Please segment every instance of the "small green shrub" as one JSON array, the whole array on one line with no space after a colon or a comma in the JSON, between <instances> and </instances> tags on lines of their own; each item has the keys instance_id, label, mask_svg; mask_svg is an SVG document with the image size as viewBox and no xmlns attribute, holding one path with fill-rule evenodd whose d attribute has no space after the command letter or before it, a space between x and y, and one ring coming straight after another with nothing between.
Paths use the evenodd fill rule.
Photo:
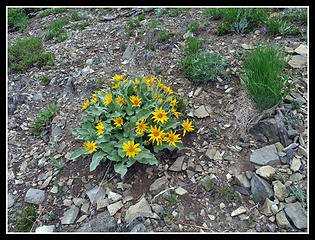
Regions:
<instances>
[{"instance_id":1,"label":"small green shrub","mask_svg":"<svg viewBox=\"0 0 315 240\"><path fill-rule=\"evenodd\" d=\"M78 15L77 11L73 10L70 12L70 19L73 21L79 21L80 20L79 13Z\"/></svg>"},{"instance_id":2,"label":"small green shrub","mask_svg":"<svg viewBox=\"0 0 315 240\"><path fill-rule=\"evenodd\" d=\"M49 124L54 114L58 111L59 107L54 104L50 104L44 111L40 112L40 113L37 118L34 122L34 124L30 126L29 130L36 135L39 136L42 134L42 130Z\"/></svg>"},{"instance_id":3,"label":"small green shrub","mask_svg":"<svg viewBox=\"0 0 315 240\"><path fill-rule=\"evenodd\" d=\"M185 73L183 74L192 81L197 83L206 84L207 82L216 80L217 75L221 74L223 72L224 68L227 64L227 63L221 55L213 52L208 52L206 53L197 53L190 55L186 57L180 61L180 69Z\"/></svg>"},{"instance_id":4,"label":"small green shrub","mask_svg":"<svg viewBox=\"0 0 315 240\"><path fill-rule=\"evenodd\" d=\"M287 64L289 60L286 57L284 50L279 48L274 47L265 45L259 45L256 49L249 53L243 65L244 73L242 74L242 78L249 93L252 97L256 103L259 110L264 110L272 107L279 103L287 96L290 91L290 86L288 82L288 78L290 73L288 70L284 75L284 69Z\"/></svg>"},{"instance_id":5,"label":"small green shrub","mask_svg":"<svg viewBox=\"0 0 315 240\"><path fill-rule=\"evenodd\" d=\"M91 24L87 21L85 22L81 25L80 26L81 31L82 30Z\"/></svg>"},{"instance_id":6,"label":"small green shrub","mask_svg":"<svg viewBox=\"0 0 315 240\"><path fill-rule=\"evenodd\" d=\"M282 35L291 34L295 34L299 33L299 29L292 24L289 24L288 20L285 20L281 18L275 17L269 19L265 22L265 26L267 30L267 34L271 35L275 35L279 34Z\"/></svg>"},{"instance_id":7,"label":"small green shrub","mask_svg":"<svg viewBox=\"0 0 315 240\"><path fill-rule=\"evenodd\" d=\"M50 77L46 75L41 75L39 78L39 79L42 83L44 85L48 85L50 82Z\"/></svg>"},{"instance_id":8,"label":"small green shrub","mask_svg":"<svg viewBox=\"0 0 315 240\"><path fill-rule=\"evenodd\" d=\"M193 37L189 37L186 42L186 46L185 51L189 54L194 54L201 50L205 41L202 39L197 38Z\"/></svg>"},{"instance_id":9,"label":"small green shrub","mask_svg":"<svg viewBox=\"0 0 315 240\"><path fill-rule=\"evenodd\" d=\"M307 9L291 8L286 8L284 11L280 12L279 16L280 18L289 22L296 21L301 21L303 23L307 23Z\"/></svg>"},{"instance_id":10,"label":"small green shrub","mask_svg":"<svg viewBox=\"0 0 315 240\"><path fill-rule=\"evenodd\" d=\"M37 63L41 67L47 64L51 65L53 58L53 53L44 53L43 43L37 38L31 38L29 39L21 40L17 40L12 46L8 48L9 67L14 71L19 71L24 72L33 65Z\"/></svg>"},{"instance_id":11,"label":"small green shrub","mask_svg":"<svg viewBox=\"0 0 315 240\"><path fill-rule=\"evenodd\" d=\"M198 30L199 26L200 25L196 22L191 22L189 26L189 28L190 32L194 32Z\"/></svg>"},{"instance_id":12,"label":"small green shrub","mask_svg":"<svg viewBox=\"0 0 315 240\"><path fill-rule=\"evenodd\" d=\"M270 10L266 8L214 8L204 9L204 15L211 16L216 19L222 19L224 22L217 27L218 35L222 35L227 33L232 32L239 34L242 34L247 32L265 21L269 15Z\"/></svg>"},{"instance_id":13,"label":"small green shrub","mask_svg":"<svg viewBox=\"0 0 315 240\"><path fill-rule=\"evenodd\" d=\"M30 232L33 224L35 221L37 217L37 212L34 206L32 205L29 206L21 211L22 212L18 213L14 221L14 226L15 224L14 231L15 232Z\"/></svg>"},{"instance_id":14,"label":"small green shrub","mask_svg":"<svg viewBox=\"0 0 315 240\"><path fill-rule=\"evenodd\" d=\"M22 32L28 24L30 21L28 17L22 10L23 9L15 8L8 8L8 25L10 26L19 27L19 32Z\"/></svg>"},{"instance_id":15,"label":"small green shrub","mask_svg":"<svg viewBox=\"0 0 315 240\"><path fill-rule=\"evenodd\" d=\"M65 19L59 19L61 20L57 20L48 26L47 25L48 31L44 33L43 39L46 41L50 39L52 39L56 42L61 42L67 39L68 37L66 30L64 28L65 25L69 24L69 20Z\"/></svg>"},{"instance_id":16,"label":"small green shrub","mask_svg":"<svg viewBox=\"0 0 315 240\"><path fill-rule=\"evenodd\" d=\"M172 8L168 9L167 15L171 17L175 17L181 14L184 10L184 8Z\"/></svg>"},{"instance_id":17,"label":"small green shrub","mask_svg":"<svg viewBox=\"0 0 315 240\"><path fill-rule=\"evenodd\" d=\"M174 33L172 32L166 32L162 29L161 28L158 32L160 39L160 40L165 41L167 41L170 37L174 35Z\"/></svg>"},{"instance_id":18,"label":"small green shrub","mask_svg":"<svg viewBox=\"0 0 315 240\"><path fill-rule=\"evenodd\" d=\"M127 21L128 30L129 28L130 30L140 26L140 21L137 19L135 19L129 18Z\"/></svg>"}]
</instances>

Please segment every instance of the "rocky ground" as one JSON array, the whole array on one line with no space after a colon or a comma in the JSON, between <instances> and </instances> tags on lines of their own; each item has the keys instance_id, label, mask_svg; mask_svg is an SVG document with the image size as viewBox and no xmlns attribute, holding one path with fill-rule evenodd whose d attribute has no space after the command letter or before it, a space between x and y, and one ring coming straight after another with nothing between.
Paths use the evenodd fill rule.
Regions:
<instances>
[{"instance_id":1,"label":"rocky ground","mask_svg":"<svg viewBox=\"0 0 315 240\"><path fill-rule=\"evenodd\" d=\"M308 78L306 65L307 43L299 36L263 36L257 28L245 35L234 35L216 36L215 27L221 21L205 18L200 8L186 10L177 17L165 16L156 16L152 10L146 13L145 18L130 37L125 32L128 17L138 14L132 9L123 9L100 13L93 9L75 9L87 12L90 25L82 30L75 30L66 25L69 39L60 43L45 41L45 49L55 54L54 66L44 70L34 66L24 74L8 72L7 165L8 200L7 205L8 232L13 231L16 214L31 203L38 207L38 217L31 231L62 232L133 232L137 231L148 232L308 232L308 216L307 192L308 186L308 156L307 152L308 136ZM109 79L116 74L125 74L132 78L139 74L160 76L180 96L187 102L187 116L194 121L196 131L188 134L183 140L186 148L175 153L162 152L157 155L159 166L134 164L123 179L115 173L110 162L102 163L94 172L89 172L90 156L84 156L69 162L69 155L83 144L72 135L71 130L78 127L83 118L82 104L97 88L97 78ZM243 51L250 51L257 41L266 39L285 46L287 54L294 56L288 66L292 71L292 91L285 101L268 113L259 114L246 93L239 77L241 64L238 56ZM192 19L200 24L198 31L192 34L206 39L205 48L224 55L229 61L224 77L220 77L206 88L194 84L184 77L178 66L188 32L187 26ZM41 28L57 19L69 16L69 11L41 18L32 18L31 22L22 33L10 32L7 37L9 45L18 39L41 37L44 32ZM60 108L42 137L36 137L27 128L49 104L59 102ZM175 33L168 41L161 41L156 36L156 31L147 26L151 19L161 21L166 29ZM63 162L63 169L58 171L49 158L52 157ZM44 74L52 77L50 84L45 86L38 79ZM148 43L155 45L155 51L144 49Z\"/></svg>"}]
</instances>

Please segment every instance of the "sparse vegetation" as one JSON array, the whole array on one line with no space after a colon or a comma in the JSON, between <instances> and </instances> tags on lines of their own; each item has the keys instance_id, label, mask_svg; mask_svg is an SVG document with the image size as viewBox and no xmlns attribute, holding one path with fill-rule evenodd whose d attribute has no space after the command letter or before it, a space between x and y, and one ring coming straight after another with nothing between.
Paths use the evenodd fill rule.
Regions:
<instances>
[{"instance_id":1,"label":"sparse vegetation","mask_svg":"<svg viewBox=\"0 0 315 240\"><path fill-rule=\"evenodd\" d=\"M31 229L33 224L37 217L37 212L34 206L33 205L29 205L19 213L18 212L17 216L14 221L15 229L14 227L14 232L30 232Z\"/></svg>"},{"instance_id":2,"label":"sparse vegetation","mask_svg":"<svg viewBox=\"0 0 315 240\"><path fill-rule=\"evenodd\" d=\"M29 68L34 65L41 67L47 65L52 65L53 53L47 52L49 53L44 53L44 48L42 42L37 38L30 38L23 40L18 40L11 46L8 49L9 66L13 71L24 72Z\"/></svg>"},{"instance_id":3,"label":"sparse vegetation","mask_svg":"<svg viewBox=\"0 0 315 240\"><path fill-rule=\"evenodd\" d=\"M68 37L66 30L64 28L65 25L69 24L69 21L66 19L59 19L61 20L57 20L48 26L44 28L46 28L48 29L43 36L43 39L46 41L52 39L56 42L61 42L67 39Z\"/></svg>"}]
</instances>

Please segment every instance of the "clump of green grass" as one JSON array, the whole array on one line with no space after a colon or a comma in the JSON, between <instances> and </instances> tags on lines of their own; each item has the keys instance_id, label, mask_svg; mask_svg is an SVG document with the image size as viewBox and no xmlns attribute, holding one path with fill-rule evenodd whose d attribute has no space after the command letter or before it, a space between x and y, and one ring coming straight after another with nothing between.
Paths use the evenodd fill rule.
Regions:
<instances>
[{"instance_id":1,"label":"clump of green grass","mask_svg":"<svg viewBox=\"0 0 315 240\"><path fill-rule=\"evenodd\" d=\"M212 52L200 53L199 52L187 56L180 61L179 67L183 71L185 76L189 78L193 82L203 84L216 80L217 76L224 72L224 67L228 64L225 60L220 54Z\"/></svg>"},{"instance_id":2,"label":"clump of green grass","mask_svg":"<svg viewBox=\"0 0 315 240\"><path fill-rule=\"evenodd\" d=\"M218 35L221 35L232 32L239 34L242 34L248 32L265 21L269 15L270 10L266 8L216 8L210 9L212 8L208 8L204 10L204 15L212 17L215 19L222 19L224 22L217 27Z\"/></svg>"},{"instance_id":3,"label":"clump of green grass","mask_svg":"<svg viewBox=\"0 0 315 240\"><path fill-rule=\"evenodd\" d=\"M70 13L70 19L73 21L79 21L80 19L78 12L74 10L73 9Z\"/></svg>"},{"instance_id":4,"label":"clump of green grass","mask_svg":"<svg viewBox=\"0 0 315 240\"><path fill-rule=\"evenodd\" d=\"M11 26L20 28L17 30L20 32L22 32L29 23L30 21L28 17L22 10L23 9L15 8L8 8L8 25Z\"/></svg>"},{"instance_id":5,"label":"clump of green grass","mask_svg":"<svg viewBox=\"0 0 315 240\"><path fill-rule=\"evenodd\" d=\"M276 35L281 34L279 35L294 34L298 34L299 32L299 28L289 23L289 21L279 17L272 17L274 18L269 18L265 23L265 25L267 32L268 35Z\"/></svg>"},{"instance_id":6,"label":"clump of green grass","mask_svg":"<svg viewBox=\"0 0 315 240\"><path fill-rule=\"evenodd\" d=\"M189 26L189 30L190 32L194 32L198 30L199 26L199 24L198 23L193 21L194 22L191 22Z\"/></svg>"},{"instance_id":7,"label":"clump of green grass","mask_svg":"<svg viewBox=\"0 0 315 240\"><path fill-rule=\"evenodd\" d=\"M15 232L30 232L33 224L35 221L37 217L37 212L34 206L32 205L29 206L21 211L22 212L18 213L14 221L14 226L15 224L14 231Z\"/></svg>"},{"instance_id":8,"label":"clump of green grass","mask_svg":"<svg viewBox=\"0 0 315 240\"><path fill-rule=\"evenodd\" d=\"M186 42L186 46L185 51L189 54L194 54L200 51L203 47L203 45L205 41L202 39L193 37L189 37Z\"/></svg>"},{"instance_id":9,"label":"clump of green grass","mask_svg":"<svg viewBox=\"0 0 315 240\"><path fill-rule=\"evenodd\" d=\"M290 91L290 86L288 79L290 73L288 70L285 74L284 71L285 67L290 59L286 59L285 53L283 49L278 48L268 45L260 45L255 49L249 53L243 65L244 72L242 76L244 82L248 92L256 103L259 110L264 110L272 107L278 104L287 96Z\"/></svg>"},{"instance_id":10,"label":"clump of green grass","mask_svg":"<svg viewBox=\"0 0 315 240\"><path fill-rule=\"evenodd\" d=\"M303 23L307 23L307 9L293 8L286 8L285 10L280 13L279 17L284 20L286 20L290 22L295 21L299 21Z\"/></svg>"},{"instance_id":11,"label":"clump of green grass","mask_svg":"<svg viewBox=\"0 0 315 240\"><path fill-rule=\"evenodd\" d=\"M50 82L51 78L49 76L45 75L41 75L39 78L39 79L43 85L48 85Z\"/></svg>"},{"instance_id":12,"label":"clump of green grass","mask_svg":"<svg viewBox=\"0 0 315 240\"><path fill-rule=\"evenodd\" d=\"M182 13L182 11L183 13L185 9L183 8L172 8L168 9L167 15L171 17L176 17Z\"/></svg>"},{"instance_id":13,"label":"clump of green grass","mask_svg":"<svg viewBox=\"0 0 315 240\"><path fill-rule=\"evenodd\" d=\"M12 46L8 48L9 67L14 71L27 72L25 71L33 65L36 64L40 67L47 65L52 65L53 53L44 53L43 43L37 38L31 38L29 39L21 40L17 40Z\"/></svg>"},{"instance_id":14,"label":"clump of green grass","mask_svg":"<svg viewBox=\"0 0 315 240\"><path fill-rule=\"evenodd\" d=\"M165 41L167 41L170 37L174 35L174 33L172 32L167 32L163 29L160 29L158 32L160 39L160 40Z\"/></svg>"},{"instance_id":15,"label":"clump of green grass","mask_svg":"<svg viewBox=\"0 0 315 240\"><path fill-rule=\"evenodd\" d=\"M30 126L29 130L36 135L39 136L43 133L42 132L50 122L51 121L54 114L58 111L59 108L60 107L54 104L50 104L44 111L40 112L40 113L37 118L34 122L34 124Z\"/></svg>"},{"instance_id":16,"label":"clump of green grass","mask_svg":"<svg viewBox=\"0 0 315 240\"><path fill-rule=\"evenodd\" d=\"M65 25L69 24L69 20L65 19L59 19L61 20L57 20L51 24L44 28L48 28L47 33L46 31L43 37L43 39L46 41L50 39L52 39L56 42L61 42L67 39L68 37L66 30L64 28Z\"/></svg>"}]
</instances>

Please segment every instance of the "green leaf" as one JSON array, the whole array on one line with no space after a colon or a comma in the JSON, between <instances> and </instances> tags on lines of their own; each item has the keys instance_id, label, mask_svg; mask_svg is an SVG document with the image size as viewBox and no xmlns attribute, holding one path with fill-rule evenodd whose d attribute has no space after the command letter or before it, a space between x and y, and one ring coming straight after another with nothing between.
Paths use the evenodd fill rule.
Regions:
<instances>
[{"instance_id":1,"label":"green leaf","mask_svg":"<svg viewBox=\"0 0 315 240\"><path fill-rule=\"evenodd\" d=\"M130 158L126 164L127 167L129 167L133 165L136 161L134 158Z\"/></svg>"},{"instance_id":2,"label":"green leaf","mask_svg":"<svg viewBox=\"0 0 315 240\"><path fill-rule=\"evenodd\" d=\"M90 171L96 170L95 169L99 164L102 159L103 159L106 154L105 152L99 150L98 152L97 150L97 152L93 154L92 160L90 166Z\"/></svg>"},{"instance_id":3,"label":"green leaf","mask_svg":"<svg viewBox=\"0 0 315 240\"><path fill-rule=\"evenodd\" d=\"M97 143L95 144L105 143L110 141L110 136L108 135L102 134L99 136L98 137L95 142Z\"/></svg>"},{"instance_id":4,"label":"green leaf","mask_svg":"<svg viewBox=\"0 0 315 240\"><path fill-rule=\"evenodd\" d=\"M115 172L120 174L122 177L126 174L127 170L127 166L125 165L123 164L125 163L117 163L119 164L115 164L114 167Z\"/></svg>"},{"instance_id":5,"label":"green leaf","mask_svg":"<svg viewBox=\"0 0 315 240\"><path fill-rule=\"evenodd\" d=\"M123 159L118 155L118 151L116 150L115 150L111 152L110 155L107 156L108 159L112 161L117 162L121 161Z\"/></svg>"},{"instance_id":6,"label":"green leaf","mask_svg":"<svg viewBox=\"0 0 315 240\"><path fill-rule=\"evenodd\" d=\"M154 148L154 152L156 152L157 154L157 152L162 150L166 148L169 148L168 143L163 143L161 144L157 146L158 145L154 145L153 150Z\"/></svg>"},{"instance_id":7,"label":"green leaf","mask_svg":"<svg viewBox=\"0 0 315 240\"><path fill-rule=\"evenodd\" d=\"M163 128L165 131L171 128L174 129L182 123L178 120L174 118L170 118L172 119L169 119L167 123L166 122Z\"/></svg>"},{"instance_id":8,"label":"green leaf","mask_svg":"<svg viewBox=\"0 0 315 240\"><path fill-rule=\"evenodd\" d=\"M141 163L145 163L143 164L149 163L151 165L157 165L158 163L157 159L155 158L154 154L151 153L148 149L144 148L142 148L142 150L137 156L136 155L134 159Z\"/></svg>"},{"instance_id":9,"label":"green leaf","mask_svg":"<svg viewBox=\"0 0 315 240\"><path fill-rule=\"evenodd\" d=\"M109 154L113 151L114 151L114 145L116 145L112 142L106 142L108 143L103 143L96 145L106 153Z\"/></svg>"},{"instance_id":10,"label":"green leaf","mask_svg":"<svg viewBox=\"0 0 315 240\"><path fill-rule=\"evenodd\" d=\"M77 150L73 153L72 154L69 159L69 160L73 160L80 156L84 154L88 154L88 152L85 148L81 148Z\"/></svg>"},{"instance_id":11,"label":"green leaf","mask_svg":"<svg viewBox=\"0 0 315 240\"><path fill-rule=\"evenodd\" d=\"M118 155L122 158L126 157L125 156L125 153L122 148L118 148Z\"/></svg>"},{"instance_id":12,"label":"green leaf","mask_svg":"<svg viewBox=\"0 0 315 240\"><path fill-rule=\"evenodd\" d=\"M126 109L127 114L130 116L134 114L134 109L132 108L130 104L129 104Z\"/></svg>"}]
</instances>

